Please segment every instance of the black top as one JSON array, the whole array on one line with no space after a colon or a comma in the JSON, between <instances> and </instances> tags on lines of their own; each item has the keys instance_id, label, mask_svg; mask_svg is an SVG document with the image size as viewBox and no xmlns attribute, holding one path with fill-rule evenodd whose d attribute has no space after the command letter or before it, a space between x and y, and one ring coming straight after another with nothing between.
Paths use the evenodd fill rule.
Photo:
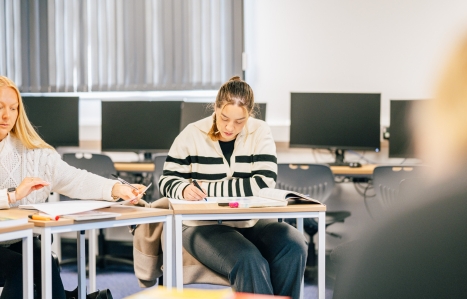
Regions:
<instances>
[{"instance_id":1,"label":"black top","mask_svg":"<svg viewBox=\"0 0 467 299\"><path fill-rule=\"evenodd\" d=\"M219 144L223 153L223 154L229 165L230 165L230 160L234 149L235 139L234 140L226 142L220 141L219 139Z\"/></svg>"}]
</instances>

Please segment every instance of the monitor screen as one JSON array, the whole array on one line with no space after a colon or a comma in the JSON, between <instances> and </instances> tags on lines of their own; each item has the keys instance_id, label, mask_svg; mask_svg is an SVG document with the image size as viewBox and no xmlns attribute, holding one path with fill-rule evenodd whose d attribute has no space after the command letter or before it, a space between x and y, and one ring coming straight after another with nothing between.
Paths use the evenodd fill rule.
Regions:
<instances>
[{"instance_id":1,"label":"monitor screen","mask_svg":"<svg viewBox=\"0 0 467 299\"><path fill-rule=\"evenodd\" d=\"M154 152L160 150L168 150L179 133L181 104L181 101L106 101L102 101L102 124L101 128L102 136L102 151L123 151L146 152Z\"/></svg>"},{"instance_id":2,"label":"monitor screen","mask_svg":"<svg viewBox=\"0 0 467 299\"><path fill-rule=\"evenodd\" d=\"M66 146L79 146L79 97L66 97L44 96L37 97L29 96L23 96L22 98L28 118L39 134L47 143L55 147Z\"/></svg>"},{"instance_id":3,"label":"monitor screen","mask_svg":"<svg viewBox=\"0 0 467 299\"><path fill-rule=\"evenodd\" d=\"M194 102L183 102L182 105L181 115L180 130L181 131L189 124L191 123L212 115L213 112L212 103ZM260 119L265 120L266 110L266 103L256 103L259 107L259 111L257 111L256 117Z\"/></svg>"},{"instance_id":4,"label":"monitor screen","mask_svg":"<svg viewBox=\"0 0 467 299\"><path fill-rule=\"evenodd\" d=\"M412 130L410 120L410 116L412 109L419 109L423 104L427 103L427 100L390 100L390 126L389 133L390 131L389 144L389 158L416 158L413 146L413 141Z\"/></svg>"},{"instance_id":5,"label":"monitor screen","mask_svg":"<svg viewBox=\"0 0 467 299\"><path fill-rule=\"evenodd\" d=\"M379 151L380 147L380 94L334 93L291 93L291 100L290 147L326 148L334 150L368 150Z\"/></svg>"}]
</instances>

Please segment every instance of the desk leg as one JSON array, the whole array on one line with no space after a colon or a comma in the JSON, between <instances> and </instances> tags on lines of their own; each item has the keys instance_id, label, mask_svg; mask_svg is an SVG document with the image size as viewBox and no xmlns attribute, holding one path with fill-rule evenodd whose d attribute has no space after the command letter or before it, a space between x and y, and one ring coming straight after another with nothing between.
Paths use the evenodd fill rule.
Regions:
<instances>
[{"instance_id":1,"label":"desk leg","mask_svg":"<svg viewBox=\"0 0 467 299\"><path fill-rule=\"evenodd\" d=\"M325 212L318 212L318 299L325 299Z\"/></svg>"},{"instance_id":2,"label":"desk leg","mask_svg":"<svg viewBox=\"0 0 467 299\"><path fill-rule=\"evenodd\" d=\"M43 233L41 236L41 263L42 267L41 271L42 279L42 299L47 299L52 298L52 282L50 278L52 277L51 270L52 263L51 252L51 244L52 234L50 228L45 228Z\"/></svg>"},{"instance_id":3,"label":"desk leg","mask_svg":"<svg viewBox=\"0 0 467 299\"><path fill-rule=\"evenodd\" d=\"M175 268L176 278L176 284L177 290L183 290L183 268L182 247L183 249L182 240L182 215L176 215L174 216L175 220L175 264L176 270Z\"/></svg>"},{"instance_id":4,"label":"desk leg","mask_svg":"<svg viewBox=\"0 0 467 299\"><path fill-rule=\"evenodd\" d=\"M85 273L86 275L85 262L85 231L78 231L77 234L77 252L78 274L78 298L81 299L85 299L86 295L86 280ZM50 298L52 297L47 297Z\"/></svg>"},{"instance_id":5,"label":"desk leg","mask_svg":"<svg viewBox=\"0 0 467 299\"><path fill-rule=\"evenodd\" d=\"M33 257L32 250L33 252L32 241L32 232L28 232L28 236L22 239L22 249L23 255L22 253L23 283L23 298L32 299L34 298L33 293Z\"/></svg>"},{"instance_id":6,"label":"desk leg","mask_svg":"<svg viewBox=\"0 0 467 299\"><path fill-rule=\"evenodd\" d=\"M172 215L168 215L165 222L164 221L164 226L163 231L164 229L165 248L163 248L164 252L163 257L164 259L163 264L163 268L164 286L171 289L173 285L173 257L172 252L173 242L172 237L173 239L173 219Z\"/></svg>"},{"instance_id":7,"label":"desk leg","mask_svg":"<svg viewBox=\"0 0 467 299\"><path fill-rule=\"evenodd\" d=\"M88 242L89 248L89 279L90 287L89 292L91 293L97 291L96 282L96 255L97 241L96 243L97 238L96 229L91 229L93 230L89 230Z\"/></svg>"}]
</instances>

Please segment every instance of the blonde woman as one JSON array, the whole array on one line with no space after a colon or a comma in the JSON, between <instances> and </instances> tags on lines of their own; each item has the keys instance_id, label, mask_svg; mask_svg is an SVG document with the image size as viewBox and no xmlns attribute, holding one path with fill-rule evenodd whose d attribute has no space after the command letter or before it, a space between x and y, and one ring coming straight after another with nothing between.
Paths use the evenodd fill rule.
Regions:
<instances>
[{"instance_id":1,"label":"blonde woman","mask_svg":"<svg viewBox=\"0 0 467 299\"><path fill-rule=\"evenodd\" d=\"M419 111L414 115L415 123L416 149L423 161L432 167L432 177L426 181L427 190L422 190L418 196L404 199L399 208L390 220L378 226L374 232L368 233L358 250L352 253L338 275L334 292L334 298L360 299L371 298L383 299L388 298L467 298L467 253L467 234L465 230L467 213L467 35L465 35L446 65L433 100L429 104L426 110Z\"/></svg>"},{"instance_id":2,"label":"blonde woman","mask_svg":"<svg viewBox=\"0 0 467 299\"><path fill-rule=\"evenodd\" d=\"M141 196L140 192L135 191L131 188L116 181L104 178L70 166L60 159L60 155L38 135L27 118L19 91L15 84L8 77L0 76L0 209L7 209L23 204L44 202L52 191L66 195L73 198L86 199L101 199L110 201L118 199L132 200ZM0 299L23 298L22 291L22 248L20 240L15 240L0 243L0 276L6 281ZM35 237L33 243L34 259L34 275L35 292L41 295L41 274L40 241ZM62 299L66 298L62 282L57 267L53 263L52 268L52 298L57 299ZM140 190L145 186L137 185Z\"/></svg>"},{"instance_id":3,"label":"blonde woman","mask_svg":"<svg viewBox=\"0 0 467 299\"><path fill-rule=\"evenodd\" d=\"M165 196L178 199L200 200L207 196L248 196L257 195L260 189L267 187L274 188L277 175L277 161L275 144L269 127L265 122L251 117L254 107L254 96L251 87L238 77L234 77L221 86L216 98L213 116L188 125L175 140L170 150L159 182L161 193ZM199 261L212 270L228 278L235 291L253 293L283 295L298 299L300 295L300 284L304 273L307 250L306 242L303 235L287 223L281 223L276 220L253 220L222 221L220 226L218 221L185 221L183 231L183 247ZM195 185L194 180L198 180L200 188Z\"/></svg>"}]
</instances>

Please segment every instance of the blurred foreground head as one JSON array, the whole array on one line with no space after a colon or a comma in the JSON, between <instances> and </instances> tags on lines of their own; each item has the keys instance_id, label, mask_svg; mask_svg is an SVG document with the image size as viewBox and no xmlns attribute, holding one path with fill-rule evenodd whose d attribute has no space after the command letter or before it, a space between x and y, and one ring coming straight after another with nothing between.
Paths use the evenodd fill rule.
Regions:
<instances>
[{"instance_id":1,"label":"blurred foreground head","mask_svg":"<svg viewBox=\"0 0 467 299\"><path fill-rule=\"evenodd\" d=\"M436 179L457 172L467 164L467 34L465 34L458 44L449 58L442 71L440 79L432 101L427 105L423 111L418 111L416 129L416 151L423 161L434 167Z\"/></svg>"}]
</instances>

